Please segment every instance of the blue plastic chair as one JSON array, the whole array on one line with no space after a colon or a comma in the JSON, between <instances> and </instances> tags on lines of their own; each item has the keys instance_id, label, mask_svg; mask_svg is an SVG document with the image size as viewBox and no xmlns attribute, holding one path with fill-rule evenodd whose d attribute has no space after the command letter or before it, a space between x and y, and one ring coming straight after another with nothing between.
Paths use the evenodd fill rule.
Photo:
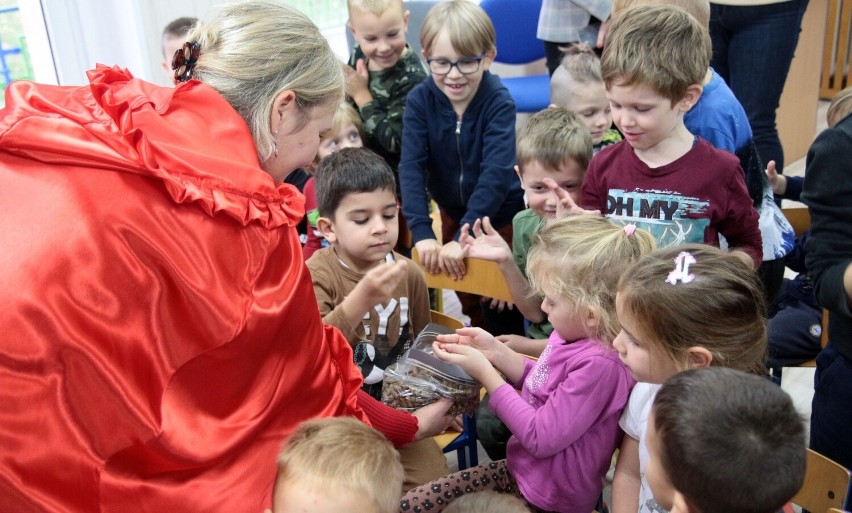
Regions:
<instances>
[{"instance_id":1,"label":"blue plastic chair","mask_svg":"<svg viewBox=\"0 0 852 513\"><path fill-rule=\"evenodd\" d=\"M495 62L514 65L528 64L545 57L544 43L536 37L539 16L542 4L541 0L483 0L480 5L490 17L495 28L497 52ZM550 75L546 74L501 78L515 101L517 112L538 112L548 107L550 102Z\"/></svg>"},{"instance_id":2,"label":"blue plastic chair","mask_svg":"<svg viewBox=\"0 0 852 513\"><path fill-rule=\"evenodd\" d=\"M478 465L478 453L476 423L475 417L467 414L463 414L463 431L451 442L441 450L445 453L455 450L457 452L458 466L459 470L461 470Z\"/></svg>"}]
</instances>

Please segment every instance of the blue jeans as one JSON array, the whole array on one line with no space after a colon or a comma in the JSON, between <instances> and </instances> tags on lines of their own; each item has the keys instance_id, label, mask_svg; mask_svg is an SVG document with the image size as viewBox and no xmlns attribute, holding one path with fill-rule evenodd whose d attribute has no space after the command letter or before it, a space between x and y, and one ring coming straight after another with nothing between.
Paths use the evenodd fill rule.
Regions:
<instances>
[{"instance_id":1,"label":"blue jeans","mask_svg":"<svg viewBox=\"0 0 852 513\"><path fill-rule=\"evenodd\" d=\"M771 160L775 160L778 172L782 172L784 163L783 151L776 127L776 112L798 40L802 19L809 0L790 0L773 4L743 7L711 4L710 32L713 46L711 65L725 80L743 106L749 118L756 147L764 165Z\"/></svg>"},{"instance_id":2,"label":"blue jeans","mask_svg":"<svg viewBox=\"0 0 852 513\"><path fill-rule=\"evenodd\" d=\"M816 360L817 364L812 411L810 437L810 448L834 460L847 468L852 468L852 362L841 355L830 342L820 353Z\"/></svg>"}]
</instances>

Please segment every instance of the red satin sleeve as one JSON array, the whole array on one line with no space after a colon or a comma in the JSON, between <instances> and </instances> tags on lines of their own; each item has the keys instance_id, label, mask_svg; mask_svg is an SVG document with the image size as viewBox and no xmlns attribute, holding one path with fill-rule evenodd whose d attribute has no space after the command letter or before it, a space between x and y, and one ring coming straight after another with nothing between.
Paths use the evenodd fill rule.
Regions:
<instances>
[{"instance_id":1,"label":"red satin sleeve","mask_svg":"<svg viewBox=\"0 0 852 513\"><path fill-rule=\"evenodd\" d=\"M413 441L418 428L418 421L415 416L392 408L380 402L362 390L358 390L356 397L358 405L364 412L372 426L383 434L392 442L395 447L401 447Z\"/></svg>"}]
</instances>

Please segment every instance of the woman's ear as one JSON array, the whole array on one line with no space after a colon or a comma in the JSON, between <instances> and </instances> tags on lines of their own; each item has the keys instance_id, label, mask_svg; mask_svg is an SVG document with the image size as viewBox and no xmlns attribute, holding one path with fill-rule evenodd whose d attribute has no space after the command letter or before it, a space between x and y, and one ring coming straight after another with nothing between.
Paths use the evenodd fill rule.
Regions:
<instances>
[{"instance_id":1,"label":"woman's ear","mask_svg":"<svg viewBox=\"0 0 852 513\"><path fill-rule=\"evenodd\" d=\"M330 243L336 242L336 236L333 223L330 219L323 217L317 218L317 228L326 240Z\"/></svg>"},{"instance_id":2,"label":"woman's ear","mask_svg":"<svg viewBox=\"0 0 852 513\"><path fill-rule=\"evenodd\" d=\"M712 363L713 357L712 353L704 347L692 346L687 351L687 364L689 369L709 367Z\"/></svg>"},{"instance_id":3,"label":"woman's ear","mask_svg":"<svg viewBox=\"0 0 852 513\"><path fill-rule=\"evenodd\" d=\"M298 107L296 103L296 94L291 90L284 90L279 93L273 101L273 105L271 110L269 124L270 132L274 134L279 132L283 124L289 117L298 115Z\"/></svg>"}]
</instances>

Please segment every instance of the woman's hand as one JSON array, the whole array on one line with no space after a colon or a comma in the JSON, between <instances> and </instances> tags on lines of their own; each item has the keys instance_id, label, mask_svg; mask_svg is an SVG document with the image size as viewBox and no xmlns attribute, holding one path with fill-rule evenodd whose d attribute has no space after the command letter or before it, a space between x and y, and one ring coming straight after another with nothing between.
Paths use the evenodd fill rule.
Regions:
<instances>
[{"instance_id":1,"label":"woman's hand","mask_svg":"<svg viewBox=\"0 0 852 513\"><path fill-rule=\"evenodd\" d=\"M440 266L449 276L455 280L459 280L466 274L466 268L464 262L464 252L461 245L456 241L451 241L443 245L439 253L439 260Z\"/></svg>"},{"instance_id":2,"label":"woman's hand","mask_svg":"<svg viewBox=\"0 0 852 513\"><path fill-rule=\"evenodd\" d=\"M453 404L451 400L446 398L440 398L436 402L420 408L412 413L418 420L418 428L413 441L417 441L443 433L453 423L454 417L446 413Z\"/></svg>"},{"instance_id":3,"label":"woman's hand","mask_svg":"<svg viewBox=\"0 0 852 513\"><path fill-rule=\"evenodd\" d=\"M421 267L430 274L438 274L441 270L439 256L442 245L435 239L424 239L415 243L415 248L419 255Z\"/></svg>"},{"instance_id":4,"label":"woman's hand","mask_svg":"<svg viewBox=\"0 0 852 513\"><path fill-rule=\"evenodd\" d=\"M493 227L488 216L481 219L477 219L473 225L472 230L469 224L462 225L459 242L462 246L466 256L473 257L500 263L506 262L512 259L512 252L510 247L502 237Z\"/></svg>"}]
</instances>

